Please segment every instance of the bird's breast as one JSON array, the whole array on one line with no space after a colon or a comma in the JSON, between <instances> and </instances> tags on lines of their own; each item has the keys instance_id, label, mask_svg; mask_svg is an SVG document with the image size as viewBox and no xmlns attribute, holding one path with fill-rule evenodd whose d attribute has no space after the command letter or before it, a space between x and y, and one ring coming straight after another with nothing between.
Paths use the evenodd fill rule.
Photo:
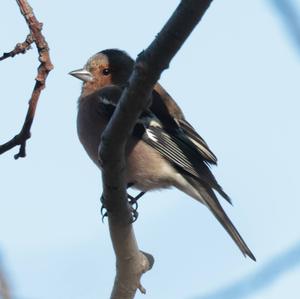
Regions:
<instances>
[{"instance_id":1,"label":"bird's breast","mask_svg":"<svg viewBox=\"0 0 300 299\"><path fill-rule=\"evenodd\" d=\"M105 127L105 120L98 115L91 105L81 105L79 108L77 118L77 131L79 139L85 150L93 162L99 167L101 167L99 162L98 155L98 149L100 142L102 133Z\"/></svg>"}]
</instances>

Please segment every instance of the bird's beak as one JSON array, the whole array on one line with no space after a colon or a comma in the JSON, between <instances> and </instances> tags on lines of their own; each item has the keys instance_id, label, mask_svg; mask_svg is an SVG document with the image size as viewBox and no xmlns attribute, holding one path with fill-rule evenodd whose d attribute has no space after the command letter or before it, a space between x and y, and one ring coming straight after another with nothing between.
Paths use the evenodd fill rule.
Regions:
<instances>
[{"instance_id":1,"label":"bird's beak","mask_svg":"<svg viewBox=\"0 0 300 299\"><path fill-rule=\"evenodd\" d=\"M87 70L83 68L84 69L80 69L69 72L69 75L71 75L85 82L92 81L93 79L93 75Z\"/></svg>"}]
</instances>

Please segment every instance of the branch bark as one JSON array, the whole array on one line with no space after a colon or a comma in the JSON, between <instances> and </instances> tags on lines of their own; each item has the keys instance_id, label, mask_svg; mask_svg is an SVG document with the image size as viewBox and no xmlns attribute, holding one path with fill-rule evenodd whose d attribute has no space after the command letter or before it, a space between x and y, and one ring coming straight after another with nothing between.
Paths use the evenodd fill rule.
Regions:
<instances>
[{"instance_id":1,"label":"branch bark","mask_svg":"<svg viewBox=\"0 0 300 299\"><path fill-rule=\"evenodd\" d=\"M9 57L13 57L17 54L25 52L33 41L35 43L38 51L40 64L38 68L38 72L35 85L29 102L29 106L23 126L20 133L4 144L0 145L0 155L16 146L20 146L19 153L14 156L15 159L26 156L26 142L31 136L31 128L35 114L36 109L41 92L45 87L46 79L49 73L53 68L50 58L48 45L44 37L41 32L42 30L42 23L39 22L35 16L32 9L26 0L16 0L21 12L25 19L30 30L30 34L26 38L25 42L18 44L13 51L6 53L1 57L0 61Z\"/></svg>"},{"instance_id":2,"label":"branch bark","mask_svg":"<svg viewBox=\"0 0 300 299\"><path fill-rule=\"evenodd\" d=\"M141 285L140 280L143 273L151 269L154 261L152 256L139 250L132 226L129 222L131 215L127 200L125 173L126 162L125 157L125 150L127 141L142 110L146 108L149 104L151 93L163 70L167 68L170 62L199 21L213 0L182 0L169 20L148 48L139 55L136 61L133 72L129 80L129 85L124 91L115 112L102 136L99 154L103 167L102 175L103 185L103 192L108 211L110 233L116 257L117 271L111 299L127 299L134 298L137 288L144 292L146 291Z\"/></svg>"}]
</instances>

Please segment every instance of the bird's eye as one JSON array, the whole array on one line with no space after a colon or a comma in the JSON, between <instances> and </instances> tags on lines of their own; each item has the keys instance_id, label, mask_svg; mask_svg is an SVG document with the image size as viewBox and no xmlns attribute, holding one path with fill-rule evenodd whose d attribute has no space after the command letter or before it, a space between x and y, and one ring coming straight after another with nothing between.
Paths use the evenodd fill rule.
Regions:
<instances>
[{"instance_id":1,"label":"bird's eye","mask_svg":"<svg viewBox=\"0 0 300 299\"><path fill-rule=\"evenodd\" d=\"M102 70L102 74L106 76L110 74L110 69L109 68L105 68Z\"/></svg>"}]
</instances>

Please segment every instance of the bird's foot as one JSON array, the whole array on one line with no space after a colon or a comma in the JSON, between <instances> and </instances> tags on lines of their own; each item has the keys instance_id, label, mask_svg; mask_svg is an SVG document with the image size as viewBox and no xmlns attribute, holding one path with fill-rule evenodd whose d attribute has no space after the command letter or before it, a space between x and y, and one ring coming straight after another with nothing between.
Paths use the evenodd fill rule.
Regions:
<instances>
[{"instance_id":1,"label":"bird's foot","mask_svg":"<svg viewBox=\"0 0 300 299\"><path fill-rule=\"evenodd\" d=\"M132 196L129 194L127 194L128 200L128 202L130 206L130 210L131 214L130 223L132 223L136 221L138 217L138 213L137 208L138 210L138 199L139 199L146 193L144 192L140 192L136 197ZM102 222L104 222L104 218L108 216L108 212L105 201L106 201L102 193L100 200L102 205L101 206L101 210Z\"/></svg>"},{"instance_id":2,"label":"bird's foot","mask_svg":"<svg viewBox=\"0 0 300 299\"><path fill-rule=\"evenodd\" d=\"M127 194L128 200L131 210L132 217L131 218L130 222L132 223L136 221L138 217L138 210L137 212L138 206L138 199L142 197L145 193L146 192L141 192L136 196L134 197L129 194Z\"/></svg>"}]
</instances>

